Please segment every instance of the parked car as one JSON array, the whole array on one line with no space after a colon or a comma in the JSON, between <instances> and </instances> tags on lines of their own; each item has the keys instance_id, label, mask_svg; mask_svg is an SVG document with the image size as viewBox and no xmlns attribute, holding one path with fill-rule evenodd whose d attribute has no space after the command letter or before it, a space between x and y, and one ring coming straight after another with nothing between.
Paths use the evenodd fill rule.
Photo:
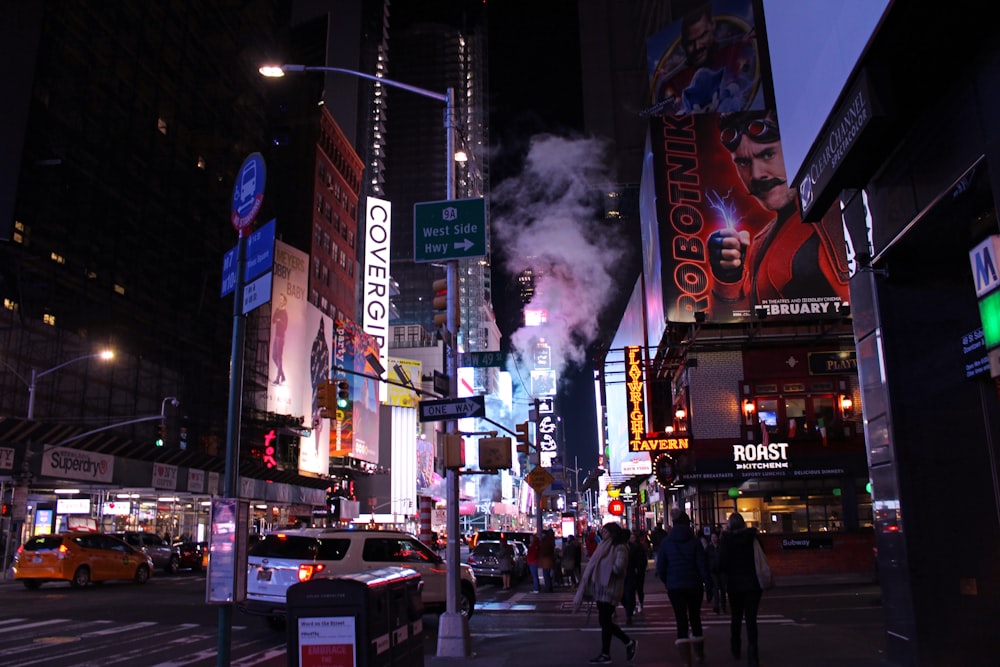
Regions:
<instances>
[{"instance_id":1,"label":"parked car","mask_svg":"<svg viewBox=\"0 0 1000 667\"><path fill-rule=\"evenodd\" d=\"M480 541L499 541L502 536L507 538L508 542L521 542L525 547L529 546L532 532L516 531L481 530L475 534L470 542L470 548L474 548Z\"/></svg>"},{"instance_id":2,"label":"parked car","mask_svg":"<svg viewBox=\"0 0 1000 667\"><path fill-rule=\"evenodd\" d=\"M498 555L500 548L500 542L494 541L480 540L476 546L470 551L467 562L478 580L488 578L501 579L500 563ZM520 579L527 572L526 549L520 542L510 540L509 543L514 551L513 566L511 572L512 579Z\"/></svg>"},{"instance_id":3,"label":"parked car","mask_svg":"<svg viewBox=\"0 0 1000 667\"><path fill-rule=\"evenodd\" d=\"M208 552L207 543L203 542L190 542L178 541L173 544L173 549L177 552L179 560L179 567L183 569L190 569L196 572L200 571L207 566Z\"/></svg>"},{"instance_id":4,"label":"parked car","mask_svg":"<svg viewBox=\"0 0 1000 667\"><path fill-rule=\"evenodd\" d=\"M273 620L283 620L286 612L286 592L291 585L314 578L325 577L334 578L343 574L363 572L386 567L405 567L418 571L423 578L422 600L427 611L444 611L446 606L446 570L444 560L411 534L395 531L354 530L349 529L296 529L267 535L250 549L248 557L247 590L246 601L239 607L246 613L265 616ZM460 564L459 612L468 617L474 613L476 577L467 565Z\"/></svg>"},{"instance_id":5,"label":"parked car","mask_svg":"<svg viewBox=\"0 0 1000 667\"><path fill-rule=\"evenodd\" d=\"M180 556L178 550L155 533L145 532L125 531L112 534L150 557L154 563L154 567L172 575L177 573L180 568Z\"/></svg>"},{"instance_id":6,"label":"parked car","mask_svg":"<svg viewBox=\"0 0 1000 667\"><path fill-rule=\"evenodd\" d=\"M67 532L55 534L34 536L18 548L13 561L14 580L20 580L27 589L37 589L45 582L66 581L74 588L84 587L91 583L112 580L131 580L140 584L146 583L151 575L153 568L152 560L146 555L116 537L94 532Z\"/></svg>"}]
</instances>

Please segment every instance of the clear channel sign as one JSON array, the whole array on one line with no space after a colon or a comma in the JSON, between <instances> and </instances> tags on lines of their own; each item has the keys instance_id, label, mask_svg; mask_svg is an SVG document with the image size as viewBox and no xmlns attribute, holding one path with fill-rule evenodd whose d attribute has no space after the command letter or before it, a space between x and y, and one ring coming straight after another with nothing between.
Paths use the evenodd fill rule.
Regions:
<instances>
[{"instance_id":1,"label":"clear channel sign","mask_svg":"<svg viewBox=\"0 0 1000 667\"><path fill-rule=\"evenodd\" d=\"M486 256L486 219L484 198L418 203L414 205L414 262L436 262L446 260Z\"/></svg>"}]
</instances>

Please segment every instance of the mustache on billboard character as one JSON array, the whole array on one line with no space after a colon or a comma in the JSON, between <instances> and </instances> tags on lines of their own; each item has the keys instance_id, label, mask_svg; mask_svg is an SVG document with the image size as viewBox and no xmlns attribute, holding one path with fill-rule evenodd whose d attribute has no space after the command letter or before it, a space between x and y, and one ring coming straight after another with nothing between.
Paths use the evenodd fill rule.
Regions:
<instances>
[{"instance_id":1,"label":"mustache on billboard character","mask_svg":"<svg viewBox=\"0 0 1000 667\"><path fill-rule=\"evenodd\" d=\"M774 179L758 180L751 181L749 188L750 195L758 196L764 196L777 187L785 185L785 181L783 179L773 178Z\"/></svg>"}]
</instances>

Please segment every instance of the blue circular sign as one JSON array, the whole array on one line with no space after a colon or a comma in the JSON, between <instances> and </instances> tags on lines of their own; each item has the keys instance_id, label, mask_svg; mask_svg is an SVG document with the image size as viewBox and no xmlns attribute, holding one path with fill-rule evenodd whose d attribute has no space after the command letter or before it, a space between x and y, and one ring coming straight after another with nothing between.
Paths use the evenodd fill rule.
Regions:
<instances>
[{"instance_id":1,"label":"blue circular sign","mask_svg":"<svg viewBox=\"0 0 1000 667\"><path fill-rule=\"evenodd\" d=\"M249 155L244 161L237 175L233 190L232 211L232 224L241 237L248 235L251 224L261 209L266 178L266 172L264 160L260 153L255 152Z\"/></svg>"}]
</instances>

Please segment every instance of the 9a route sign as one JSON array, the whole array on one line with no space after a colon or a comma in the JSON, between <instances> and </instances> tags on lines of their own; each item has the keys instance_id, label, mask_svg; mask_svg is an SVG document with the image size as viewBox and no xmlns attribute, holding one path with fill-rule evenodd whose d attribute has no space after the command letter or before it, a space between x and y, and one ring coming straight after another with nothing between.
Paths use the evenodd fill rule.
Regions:
<instances>
[{"instance_id":1,"label":"9a route sign","mask_svg":"<svg viewBox=\"0 0 1000 667\"><path fill-rule=\"evenodd\" d=\"M486 256L486 219L484 198L418 203L414 205L414 262L437 262L452 259Z\"/></svg>"}]
</instances>

